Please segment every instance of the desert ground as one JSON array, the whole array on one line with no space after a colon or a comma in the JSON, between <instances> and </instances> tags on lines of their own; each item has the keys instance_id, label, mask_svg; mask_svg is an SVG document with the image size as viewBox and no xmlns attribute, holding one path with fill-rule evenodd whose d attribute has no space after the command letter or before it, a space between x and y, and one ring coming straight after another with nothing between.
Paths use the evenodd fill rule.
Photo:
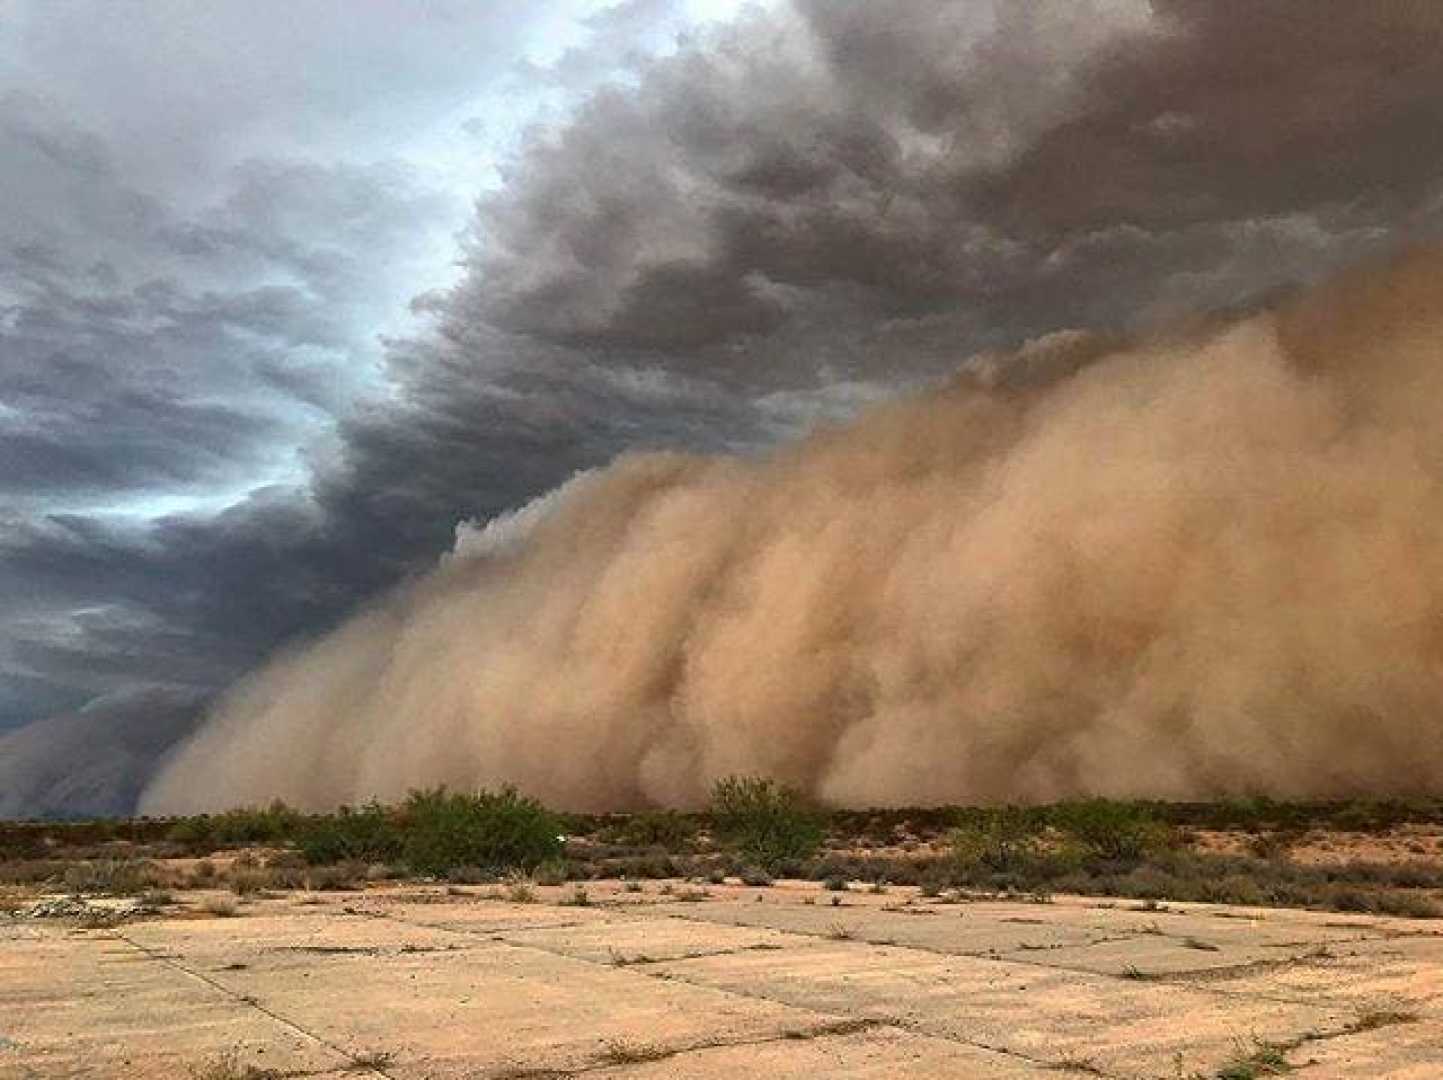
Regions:
<instances>
[{"instance_id":1,"label":"desert ground","mask_svg":"<svg viewBox=\"0 0 1443 1080\"><path fill-rule=\"evenodd\" d=\"M381 883L353 893L285 892L243 899L200 889L156 913L126 918L136 900L39 901L0 924L0 1077L314 1077L476 1078L582 1076L630 1078L755 1076L938 1077L1251 1077L1289 1071L1311 1077L1433 1077L1443 1074L1443 927L1434 921L1307 911L1056 896L1041 902L925 897L916 889L779 880L764 887L649 881L510 887Z\"/></svg>"},{"instance_id":2,"label":"desert ground","mask_svg":"<svg viewBox=\"0 0 1443 1080\"><path fill-rule=\"evenodd\" d=\"M1242 1080L1293 1072L1310 1077L1443 1077L1443 802L1153 804L1088 801L1043 807L824 812L765 781L720 787L709 811L594 816L557 814L517 795L418 794L402 805L307 815L280 805L168 820L0 823L0 1078L118 1077L241 1080L368 1075L410 1080L523 1077L711 1078L748 1070L762 1077L1154 1077L1172 1080Z\"/></svg>"}]
</instances>

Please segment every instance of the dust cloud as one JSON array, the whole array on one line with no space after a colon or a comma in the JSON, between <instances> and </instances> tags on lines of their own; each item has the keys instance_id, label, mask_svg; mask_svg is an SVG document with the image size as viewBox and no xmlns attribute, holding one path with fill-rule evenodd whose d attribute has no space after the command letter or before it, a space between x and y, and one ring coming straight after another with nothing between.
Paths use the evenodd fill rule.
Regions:
<instances>
[{"instance_id":1,"label":"dust cloud","mask_svg":"<svg viewBox=\"0 0 1443 1080\"><path fill-rule=\"evenodd\" d=\"M1010 357L973 358L949 384L755 459L636 454L584 475L513 517L465 531L441 566L320 640L282 656L231 690L205 726L174 755L141 799L144 813L195 811L280 797L305 808L400 796L413 786L513 784L559 807L587 809L698 805L714 779L733 772L773 775L836 805L882 805L1044 800L1084 794L1197 798L1240 793L1319 797L1437 790L1443 774L1443 256L1427 252L1335 283L1268 313L1117 346L1075 334L1047 338Z\"/></svg>"}]
</instances>

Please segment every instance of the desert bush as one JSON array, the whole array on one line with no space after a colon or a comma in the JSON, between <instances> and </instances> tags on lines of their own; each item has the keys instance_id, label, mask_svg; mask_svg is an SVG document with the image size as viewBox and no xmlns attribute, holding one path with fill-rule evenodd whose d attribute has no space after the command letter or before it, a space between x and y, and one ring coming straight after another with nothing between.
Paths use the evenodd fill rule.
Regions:
<instances>
[{"instance_id":1,"label":"desert bush","mask_svg":"<svg viewBox=\"0 0 1443 1080\"><path fill-rule=\"evenodd\" d=\"M759 867L745 867L738 876L744 885L756 887L767 887L773 885L773 878L763 869Z\"/></svg>"},{"instance_id":2,"label":"desert bush","mask_svg":"<svg viewBox=\"0 0 1443 1080\"><path fill-rule=\"evenodd\" d=\"M276 800L264 808L243 808L229 811L212 817L210 837L213 842L224 844L241 843L278 843L292 838L300 831L305 819L299 812Z\"/></svg>"},{"instance_id":3,"label":"desert bush","mask_svg":"<svg viewBox=\"0 0 1443 1080\"><path fill-rule=\"evenodd\" d=\"M236 901L231 896L211 896L204 900L201 905L202 910L218 918L227 918L236 917L240 914Z\"/></svg>"},{"instance_id":4,"label":"desert bush","mask_svg":"<svg viewBox=\"0 0 1443 1080\"><path fill-rule=\"evenodd\" d=\"M100 861L75 863L64 869L63 880L66 890L75 894L135 895L150 889L164 886L167 882L160 870L150 863L132 860L102 860Z\"/></svg>"},{"instance_id":5,"label":"desert bush","mask_svg":"<svg viewBox=\"0 0 1443 1080\"><path fill-rule=\"evenodd\" d=\"M667 878L685 876L681 865L669 855L656 855L603 860L594 864L600 872L600 877L631 878Z\"/></svg>"},{"instance_id":6,"label":"desert bush","mask_svg":"<svg viewBox=\"0 0 1443 1080\"><path fill-rule=\"evenodd\" d=\"M447 882L456 885L480 885L495 881L495 875L473 866L452 867L444 876ZM367 877L371 880L382 880L369 871ZM382 871L389 869L381 866Z\"/></svg>"},{"instance_id":7,"label":"desert bush","mask_svg":"<svg viewBox=\"0 0 1443 1080\"><path fill-rule=\"evenodd\" d=\"M1433 900L1417 893L1399 892L1383 892L1378 894L1375 909L1377 913L1412 918L1435 919L1443 918L1443 907Z\"/></svg>"},{"instance_id":8,"label":"desert bush","mask_svg":"<svg viewBox=\"0 0 1443 1080\"><path fill-rule=\"evenodd\" d=\"M1101 799L1091 799L1059 804L1051 809L1049 817L1054 826L1088 847L1101 858L1121 862L1137 862L1151 851L1168 845L1169 829L1154 817L1150 810L1140 804Z\"/></svg>"},{"instance_id":9,"label":"desert bush","mask_svg":"<svg viewBox=\"0 0 1443 1080\"><path fill-rule=\"evenodd\" d=\"M799 792L764 778L731 776L718 781L712 789L711 809L719 837L736 846L746 860L770 871L777 871L783 862L806 859L821 845L823 830L820 815L805 802Z\"/></svg>"},{"instance_id":10,"label":"desert bush","mask_svg":"<svg viewBox=\"0 0 1443 1080\"><path fill-rule=\"evenodd\" d=\"M288 865L268 867L266 871L269 877L269 887L284 890L300 890L308 887L309 875L305 868Z\"/></svg>"},{"instance_id":11,"label":"desert bush","mask_svg":"<svg viewBox=\"0 0 1443 1080\"><path fill-rule=\"evenodd\" d=\"M417 873L439 875L456 866L475 866L498 871L514 868L532 869L549 860L557 858L563 850L559 819L537 801L520 795L513 787L494 793L483 790L473 794L453 793L444 788L413 792L401 809L402 859Z\"/></svg>"},{"instance_id":12,"label":"desert bush","mask_svg":"<svg viewBox=\"0 0 1443 1080\"><path fill-rule=\"evenodd\" d=\"M1034 862L1040 851L1037 823L1031 813L1020 808L1006 807L972 824L962 825L947 835L952 857L965 869L979 868L998 873L1011 873L1020 871Z\"/></svg>"},{"instance_id":13,"label":"desert bush","mask_svg":"<svg viewBox=\"0 0 1443 1080\"><path fill-rule=\"evenodd\" d=\"M228 875L228 881L231 891L238 897L258 896L274 885L274 875L267 870L254 866L235 865Z\"/></svg>"},{"instance_id":14,"label":"desert bush","mask_svg":"<svg viewBox=\"0 0 1443 1080\"><path fill-rule=\"evenodd\" d=\"M166 834L168 840L194 848L198 847L250 843L279 843L293 839L305 824L305 816L277 800L263 808L239 808L212 815L199 815L181 819L170 826Z\"/></svg>"},{"instance_id":15,"label":"desert bush","mask_svg":"<svg viewBox=\"0 0 1443 1080\"><path fill-rule=\"evenodd\" d=\"M536 884L544 886L555 886L564 884L571 879L574 875L566 860L559 858L551 858L538 865L532 873L532 877Z\"/></svg>"},{"instance_id":16,"label":"desert bush","mask_svg":"<svg viewBox=\"0 0 1443 1080\"><path fill-rule=\"evenodd\" d=\"M636 846L658 846L670 851L680 850L697 833L697 825L694 820L674 810L645 811L634 815L616 829L615 834L618 843Z\"/></svg>"},{"instance_id":17,"label":"desert bush","mask_svg":"<svg viewBox=\"0 0 1443 1080\"><path fill-rule=\"evenodd\" d=\"M199 815L180 819L171 826L166 835L167 840L189 846L199 846L209 842L211 834L211 823L208 815Z\"/></svg>"},{"instance_id":18,"label":"desert bush","mask_svg":"<svg viewBox=\"0 0 1443 1080\"><path fill-rule=\"evenodd\" d=\"M57 860L24 858L8 861L0 861L0 886L36 886L49 884L62 879L68 864Z\"/></svg>"},{"instance_id":19,"label":"desert bush","mask_svg":"<svg viewBox=\"0 0 1443 1080\"><path fill-rule=\"evenodd\" d=\"M388 862L399 857L402 849L402 837L391 813L375 801L358 808L342 806L335 814L321 815L309 820L299 832L298 845L302 856L314 866L352 860L363 860L369 862Z\"/></svg>"},{"instance_id":20,"label":"desert bush","mask_svg":"<svg viewBox=\"0 0 1443 1080\"><path fill-rule=\"evenodd\" d=\"M357 891L365 888L367 880L367 865L358 861L343 862L314 867L306 874L306 883L312 891Z\"/></svg>"},{"instance_id":21,"label":"desert bush","mask_svg":"<svg viewBox=\"0 0 1443 1080\"><path fill-rule=\"evenodd\" d=\"M263 1069L258 1065L252 1065L241 1061L239 1047L219 1054L198 1065L192 1065L190 1069L191 1080L277 1080L282 1075L273 1069Z\"/></svg>"},{"instance_id":22,"label":"desert bush","mask_svg":"<svg viewBox=\"0 0 1443 1080\"><path fill-rule=\"evenodd\" d=\"M523 877L512 875L508 881L504 898L513 903L536 903L537 897L531 882Z\"/></svg>"}]
</instances>

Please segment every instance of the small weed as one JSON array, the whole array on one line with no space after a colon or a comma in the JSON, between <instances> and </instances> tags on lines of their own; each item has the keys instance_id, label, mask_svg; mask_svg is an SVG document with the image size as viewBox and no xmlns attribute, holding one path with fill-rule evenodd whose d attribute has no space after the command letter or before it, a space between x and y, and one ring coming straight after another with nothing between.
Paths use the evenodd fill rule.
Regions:
<instances>
[{"instance_id":1,"label":"small weed","mask_svg":"<svg viewBox=\"0 0 1443 1080\"><path fill-rule=\"evenodd\" d=\"M1419 1013L1407 1011L1384 1009L1367 1010L1360 1014L1353 1023L1349 1024L1347 1030L1351 1033L1360 1033L1394 1025L1412 1023L1419 1020Z\"/></svg>"},{"instance_id":2,"label":"small weed","mask_svg":"<svg viewBox=\"0 0 1443 1080\"><path fill-rule=\"evenodd\" d=\"M601 1057L606 1063L615 1065L641 1063L658 1060L670 1056L671 1051L659 1046L620 1039L606 1041Z\"/></svg>"},{"instance_id":3,"label":"small weed","mask_svg":"<svg viewBox=\"0 0 1443 1080\"><path fill-rule=\"evenodd\" d=\"M826 936L828 939L842 941L852 939L853 934L850 929L839 923L832 923L827 930Z\"/></svg>"},{"instance_id":4,"label":"small weed","mask_svg":"<svg viewBox=\"0 0 1443 1080\"><path fill-rule=\"evenodd\" d=\"M526 879L518 877L508 881L504 898L510 902L527 904L536 902L537 896L530 882Z\"/></svg>"},{"instance_id":5,"label":"small weed","mask_svg":"<svg viewBox=\"0 0 1443 1080\"><path fill-rule=\"evenodd\" d=\"M1097 1076L1104 1075L1101 1069L1094 1064L1091 1059L1079 1056L1066 1056L1053 1063L1048 1063L1044 1067L1052 1071L1078 1073Z\"/></svg>"},{"instance_id":6,"label":"small weed","mask_svg":"<svg viewBox=\"0 0 1443 1080\"><path fill-rule=\"evenodd\" d=\"M393 1052L378 1050L353 1055L347 1069L353 1071L382 1069L393 1063L395 1056Z\"/></svg>"},{"instance_id":7,"label":"small weed","mask_svg":"<svg viewBox=\"0 0 1443 1080\"><path fill-rule=\"evenodd\" d=\"M1182 944L1184 947L1200 951L1211 952L1221 952L1220 947L1216 945L1191 936L1183 938Z\"/></svg>"},{"instance_id":8,"label":"small weed","mask_svg":"<svg viewBox=\"0 0 1443 1080\"><path fill-rule=\"evenodd\" d=\"M191 1067L189 1071L192 1080L272 1080L280 1076L275 1070L265 1069L246 1063L241 1062L239 1048L232 1048L222 1052L203 1064Z\"/></svg>"},{"instance_id":9,"label":"small weed","mask_svg":"<svg viewBox=\"0 0 1443 1080\"><path fill-rule=\"evenodd\" d=\"M271 884L270 875L261 869L242 866L237 866L228 877L231 891L238 897L250 897L262 894Z\"/></svg>"},{"instance_id":10,"label":"small weed","mask_svg":"<svg viewBox=\"0 0 1443 1080\"><path fill-rule=\"evenodd\" d=\"M613 966L624 967L633 965L654 963L655 959L645 953L638 953L629 957L614 948L609 949L610 962Z\"/></svg>"},{"instance_id":11,"label":"small weed","mask_svg":"<svg viewBox=\"0 0 1443 1080\"><path fill-rule=\"evenodd\" d=\"M229 918L236 917L240 914L236 900L228 896L214 896L205 898L201 905L201 909L208 914L218 918Z\"/></svg>"},{"instance_id":12,"label":"small weed","mask_svg":"<svg viewBox=\"0 0 1443 1080\"><path fill-rule=\"evenodd\" d=\"M1255 1040L1251 1050L1244 1047L1233 1060L1222 1066L1215 1074L1215 1080L1257 1080L1261 1077L1283 1075L1292 1071L1293 1067L1286 1059L1286 1045Z\"/></svg>"}]
</instances>

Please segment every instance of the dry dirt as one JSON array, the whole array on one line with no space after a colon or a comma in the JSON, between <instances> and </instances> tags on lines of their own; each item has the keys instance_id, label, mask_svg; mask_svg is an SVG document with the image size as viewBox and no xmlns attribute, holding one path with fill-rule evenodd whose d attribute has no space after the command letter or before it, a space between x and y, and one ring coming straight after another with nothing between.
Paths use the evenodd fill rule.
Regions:
<instances>
[{"instance_id":1,"label":"dry dirt","mask_svg":"<svg viewBox=\"0 0 1443 1080\"><path fill-rule=\"evenodd\" d=\"M394 885L348 894L294 894L244 901L233 919L204 916L204 893L190 893L163 914L91 930L58 919L0 918L0 1078L103 1077L381 1076L403 1078L594 1076L599 1078L830 1077L1210 1077L1257 1054L1283 1054L1301 1077L1443 1077L1443 931L1433 922L1281 910L1117 903L1062 897L1045 904L926 900L911 890L829 892L812 883L781 882L769 888L649 883L639 892L592 881L579 907L575 886L535 889L536 903L508 902L494 888Z\"/></svg>"}]
</instances>

